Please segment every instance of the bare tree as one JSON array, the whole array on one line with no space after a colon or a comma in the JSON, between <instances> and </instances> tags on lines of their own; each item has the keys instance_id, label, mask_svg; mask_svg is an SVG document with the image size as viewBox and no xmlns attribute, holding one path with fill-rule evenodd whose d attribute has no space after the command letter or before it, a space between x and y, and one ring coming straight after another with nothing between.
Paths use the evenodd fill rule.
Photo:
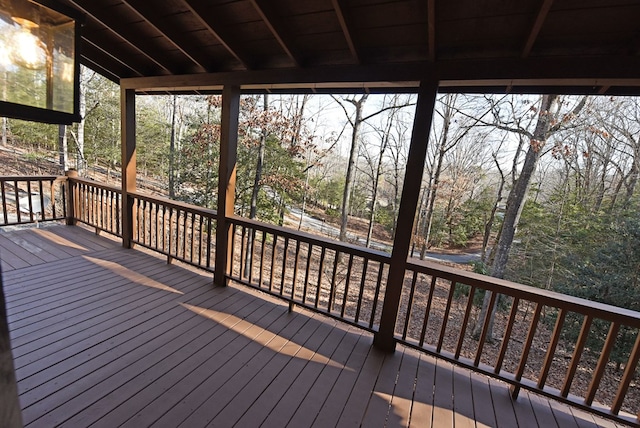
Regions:
<instances>
[{"instance_id":1,"label":"bare tree","mask_svg":"<svg viewBox=\"0 0 640 428\"><path fill-rule=\"evenodd\" d=\"M351 197L354 185L355 179L354 180L356 170L355 165L360 143L360 135L362 124L366 121L388 110L406 107L413 104L409 102L404 105L397 105L385 106L378 110L364 117L364 108L368 98L369 94L363 94L358 98L354 97L350 98L333 98L343 110L348 121L352 128L351 142L345 178L345 183L342 201L342 206L339 239L342 241L346 240L348 217L351 206ZM345 103L350 104L356 109L352 118L346 107Z\"/></svg>"},{"instance_id":2,"label":"bare tree","mask_svg":"<svg viewBox=\"0 0 640 428\"><path fill-rule=\"evenodd\" d=\"M524 206L531 181L541 155L546 152L545 147L548 139L554 134L570 124L583 108L586 102L586 97L581 98L569 113L562 113L562 106L565 102L556 95L543 95L540 100L535 128L532 132L522 128L514 128L499 122L494 123L497 128L516 133L527 138L529 144L521 170L509 194L507 199L504 217L491 269L492 277L503 278L519 220ZM486 292L483 305L474 334L479 336L486 317L490 317L488 328L486 333L488 338L493 338L493 321L497 300L495 298L493 307L489 308L490 304L491 292Z\"/></svg>"}]
</instances>

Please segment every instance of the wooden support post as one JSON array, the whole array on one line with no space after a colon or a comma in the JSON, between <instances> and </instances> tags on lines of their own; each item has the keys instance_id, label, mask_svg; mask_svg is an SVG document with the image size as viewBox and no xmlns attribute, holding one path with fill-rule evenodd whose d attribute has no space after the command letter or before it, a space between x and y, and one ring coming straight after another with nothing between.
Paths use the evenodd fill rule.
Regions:
<instances>
[{"instance_id":1,"label":"wooden support post","mask_svg":"<svg viewBox=\"0 0 640 428\"><path fill-rule=\"evenodd\" d=\"M223 90L222 103L220 147L219 176L217 210L215 267L214 274L214 284L220 286L226 286L228 281L226 275L231 270L233 233L231 225L226 218L234 214L236 174L236 167L240 94L240 86L226 85Z\"/></svg>"},{"instance_id":2,"label":"wooden support post","mask_svg":"<svg viewBox=\"0 0 640 428\"><path fill-rule=\"evenodd\" d=\"M121 89L121 148L122 172L121 176L122 192L122 244L124 248L132 248L133 232L133 209L134 201L130 192L136 191L136 132L135 109L135 90L131 89Z\"/></svg>"},{"instance_id":3,"label":"wooden support post","mask_svg":"<svg viewBox=\"0 0 640 428\"><path fill-rule=\"evenodd\" d=\"M73 169L65 171L65 175L68 179L66 182L66 197L67 201L66 212L66 225L76 225L75 201L74 188L74 183L70 179L77 178L78 174L77 170Z\"/></svg>"},{"instance_id":4,"label":"wooden support post","mask_svg":"<svg viewBox=\"0 0 640 428\"><path fill-rule=\"evenodd\" d=\"M394 336L395 327L403 285L407 258L409 254L411 237L420 190L426 155L429 135L438 86L438 79L431 75L428 80L422 81L419 90L411 140L407 161L404 183L398 215L397 228L391 257L379 330L374 337L374 346L384 351L393 352L396 344Z\"/></svg>"}]
</instances>

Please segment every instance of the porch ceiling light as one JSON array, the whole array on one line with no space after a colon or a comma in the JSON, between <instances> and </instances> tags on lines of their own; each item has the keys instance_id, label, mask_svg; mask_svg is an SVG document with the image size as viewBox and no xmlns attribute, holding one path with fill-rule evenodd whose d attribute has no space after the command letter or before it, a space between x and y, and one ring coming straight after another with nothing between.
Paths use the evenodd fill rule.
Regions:
<instances>
[{"instance_id":1,"label":"porch ceiling light","mask_svg":"<svg viewBox=\"0 0 640 428\"><path fill-rule=\"evenodd\" d=\"M80 40L80 16L77 11L65 7L52 0L0 0L0 116L41 122L67 124L79 121L79 56L77 47Z\"/></svg>"},{"instance_id":2,"label":"porch ceiling light","mask_svg":"<svg viewBox=\"0 0 640 428\"><path fill-rule=\"evenodd\" d=\"M13 63L22 67L32 70L43 69L47 63L47 46L32 31L39 28L38 24L26 18L12 16L12 20L21 27L9 38L9 56Z\"/></svg>"}]
</instances>

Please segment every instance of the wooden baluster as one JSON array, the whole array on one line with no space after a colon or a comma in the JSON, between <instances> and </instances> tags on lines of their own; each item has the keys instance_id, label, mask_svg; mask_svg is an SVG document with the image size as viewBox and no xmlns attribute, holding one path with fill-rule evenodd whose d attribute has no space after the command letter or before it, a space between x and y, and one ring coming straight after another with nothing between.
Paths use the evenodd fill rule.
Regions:
<instances>
[{"instance_id":1,"label":"wooden baluster","mask_svg":"<svg viewBox=\"0 0 640 428\"><path fill-rule=\"evenodd\" d=\"M483 348L485 343L488 332L488 328L491 321L491 317L487 314L484 319L483 326L479 340L475 358L474 361L474 366L478 366L480 362L481 357ZM486 292L491 293L490 301L488 307L490 312L494 306L496 302L497 297L497 293L486 290Z\"/></svg>"},{"instance_id":2,"label":"wooden baluster","mask_svg":"<svg viewBox=\"0 0 640 428\"><path fill-rule=\"evenodd\" d=\"M8 216L6 199L6 195L5 186L6 182L4 180L0 181L0 187L2 203L4 225L8 224Z\"/></svg>"},{"instance_id":3,"label":"wooden baluster","mask_svg":"<svg viewBox=\"0 0 640 428\"><path fill-rule=\"evenodd\" d=\"M516 381L520 381L524 372L528 357L533 341L540 316L541 310L543 305L540 303L536 303L536 307L529 328L526 340L523 349L519 365L515 374ZM512 384L511 389L511 393L513 400L518 397L520 387Z\"/></svg>"},{"instance_id":4,"label":"wooden baluster","mask_svg":"<svg viewBox=\"0 0 640 428\"><path fill-rule=\"evenodd\" d=\"M556 320L550 343L547 350L537 385L538 389L543 389L550 370L558 343L560 339L561 332L566 316L566 309L561 308Z\"/></svg>"},{"instance_id":5,"label":"wooden baluster","mask_svg":"<svg viewBox=\"0 0 640 428\"><path fill-rule=\"evenodd\" d=\"M617 391L611 409L611 413L617 415L619 412L623 403L630 384L635 374L640 358L640 331L638 331L635 343L629 357ZM640 413L638 414L638 422L640 422Z\"/></svg>"},{"instance_id":6,"label":"wooden baluster","mask_svg":"<svg viewBox=\"0 0 640 428\"><path fill-rule=\"evenodd\" d=\"M610 325L610 328L602 350L585 398L585 404L591 406L608 362L612 350L615 345L620 327L620 324L615 322Z\"/></svg>"},{"instance_id":7,"label":"wooden baluster","mask_svg":"<svg viewBox=\"0 0 640 428\"><path fill-rule=\"evenodd\" d=\"M353 260L354 258L352 253L349 256L348 266L346 275L345 280L345 285L343 295L343 301L341 311L341 318L343 318L346 311L346 307L348 302L348 298L351 273L353 264Z\"/></svg>"},{"instance_id":8,"label":"wooden baluster","mask_svg":"<svg viewBox=\"0 0 640 428\"><path fill-rule=\"evenodd\" d=\"M207 268L211 268L211 241L213 233L212 232L212 219L211 217L207 217L207 229L206 260L206 264Z\"/></svg>"},{"instance_id":9,"label":"wooden baluster","mask_svg":"<svg viewBox=\"0 0 640 428\"><path fill-rule=\"evenodd\" d=\"M450 285L450 289L448 295L446 307L444 312L442 325L438 341L436 349L436 352L440 352L441 350L444 339L446 332L446 328L453 298L454 290L456 285L456 281L451 281Z\"/></svg>"},{"instance_id":10,"label":"wooden baluster","mask_svg":"<svg viewBox=\"0 0 640 428\"><path fill-rule=\"evenodd\" d=\"M17 216L17 222L21 224L21 215L19 203L19 198L20 200L19 193L18 182L14 181L15 204Z\"/></svg>"},{"instance_id":11,"label":"wooden baluster","mask_svg":"<svg viewBox=\"0 0 640 428\"><path fill-rule=\"evenodd\" d=\"M43 185L42 180L39 180L38 183L39 192L40 200L40 212L41 220L44 221L46 220L46 214L45 210L46 206L45 205L44 198Z\"/></svg>"},{"instance_id":12,"label":"wooden baluster","mask_svg":"<svg viewBox=\"0 0 640 428\"><path fill-rule=\"evenodd\" d=\"M434 292L436 285L437 277L434 275L432 275L429 292L428 294L427 303L425 310L424 321L421 332L420 336L419 345L423 347L425 339L427 326L431 307L433 299Z\"/></svg>"},{"instance_id":13,"label":"wooden baluster","mask_svg":"<svg viewBox=\"0 0 640 428\"><path fill-rule=\"evenodd\" d=\"M229 261L228 266L228 272L225 272L225 275L230 275L232 277L234 268L234 262L236 245L237 223L231 223L230 230L230 243L228 257Z\"/></svg>"},{"instance_id":14,"label":"wooden baluster","mask_svg":"<svg viewBox=\"0 0 640 428\"><path fill-rule=\"evenodd\" d=\"M172 258L172 244L174 240L173 237L173 217L174 209L170 207L167 209L169 210L168 227L167 234L168 232L167 253L167 263L171 264Z\"/></svg>"},{"instance_id":15,"label":"wooden baluster","mask_svg":"<svg viewBox=\"0 0 640 428\"><path fill-rule=\"evenodd\" d=\"M27 180L27 194L28 206L29 212L30 222L34 222L33 211L33 204L31 192L31 181Z\"/></svg>"},{"instance_id":16,"label":"wooden baluster","mask_svg":"<svg viewBox=\"0 0 640 428\"><path fill-rule=\"evenodd\" d=\"M587 315L584 320L582 326L574 351L571 361L569 369L566 374L561 392L561 396L566 398L567 397L574 377L589 333L592 322L592 315Z\"/></svg>"},{"instance_id":17,"label":"wooden baluster","mask_svg":"<svg viewBox=\"0 0 640 428\"><path fill-rule=\"evenodd\" d=\"M273 242L271 258L270 277L269 291L273 291L273 286L275 270L275 262L276 258L277 248L278 235L273 234Z\"/></svg>"},{"instance_id":18,"label":"wooden baluster","mask_svg":"<svg viewBox=\"0 0 640 428\"><path fill-rule=\"evenodd\" d=\"M262 231L261 253L259 271L259 287L263 287L263 283L264 263L265 255L265 247L266 243L267 235L265 231Z\"/></svg>"},{"instance_id":19,"label":"wooden baluster","mask_svg":"<svg viewBox=\"0 0 640 428\"><path fill-rule=\"evenodd\" d=\"M319 263L319 268L317 288L315 302L313 307L318 308L318 307L322 285L323 268L326 252L326 248L322 245ZM330 300L329 303L328 308L330 308L331 302ZM337 258L337 253L336 256Z\"/></svg>"},{"instance_id":20,"label":"wooden baluster","mask_svg":"<svg viewBox=\"0 0 640 428\"><path fill-rule=\"evenodd\" d=\"M363 266L359 291L358 300L355 317L354 319L357 324L359 321L362 303L364 292L366 286L366 282L368 266L369 259L364 257L363 262Z\"/></svg>"},{"instance_id":21,"label":"wooden baluster","mask_svg":"<svg viewBox=\"0 0 640 428\"><path fill-rule=\"evenodd\" d=\"M404 323L403 331L402 335L402 339L405 340L407 335L410 320L412 313L412 305L417 282L418 272L413 270L413 272L408 302L406 307L407 307Z\"/></svg>"},{"instance_id":22,"label":"wooden baluster","mask_svg":"<svg viewBox=\"0 0 640 428\"><path fill-rule=\"evenodd\" d=\"M245 262L245 240L247 231L245 226L239 226L242 228L241 237L241 247L240 251L239 268L240 266L239 278L242 280L244 277L244 272L243 265Z\"/></svg>"},{"instance_id":23,"label":"wooden baluster","mask_svg":"<svg viewBox=\"0 0 640 428\"><path fill-rule=\"evenodd\" d=\"M298 270L298 263L300 248L300 241L296 240L295 254L294 265L292 283L292 300L295 296L296 286Z\"/></svg>"},{"instance_id":24,"label":"wooden baluster","mask_svg":"<svg viewBox=\"0 0 640 428\"><path fill-rule=\"evenodd\" d=\"M195 246L196 239L195 238L195 213L191 211L191 217L190 221L191 221L190 248L190 261L192 264L194 260Z\"/></svg>"},{"instance_id":25,"label":"wooden baluster","mask_svg":"<svg viewBox=\"0 0 640 428\"><path fill-rule=\"evenodd\" d=\"M369 328L373 328L375 320L375 317L378 305L378 301L381 287L382 283L384 268L384 263L380 261L379 265L376 285L373 302L369 323Z\"/></svg>"},{"instance_id":26,"label":"wooden baluster","mask_svg":"<svg viewBox=\"0 0 640 428\"><path fill-rule=\"evenodd\" d=\"M280 284L280 294L282 297L284 290L285 286L286 266L288 255L289 238L285 237L284 241L284 245L282 263L282 268Z\"/></svg>"},{"instance_id":27,"label":"wooden baluster","mask_svg":"<svg viewBox=\"0 0 640 428\"><path fill-rule=\"evenodd\" d=\"M251 235L250 252L250 256L248 261L249 263L249 275L248 279L249 283L253 283L253 271L254 255L255 245L256 235L256 231L253 227L250 231Z\"/></svg>"},{"instance_id":28,"label":"wooden baluster","mask_svg":"<svg viewBox=\"0 0 640 428\"><path fill-rule=\"evenodd\" d=\"M515 318L517 313L520 299L516 297L514 297L509 317L505 331L502 341L501 347L497 361L494 369L494 373L498 374L500 371L508 348L509 340L511 336L511 332L515 322Z\"/></svg>"},{"instance_id":29,"label":"wooden baluster","mask_svg":"<svg viewBox=\"0 0 640 428\"><path fill-rule=\"evenodd\" d=\"M473 307L473 302L476 289L476 286L471 286L469 293L466 309L461 328L458 342L455 353L455 359L459 358L464 341L465 336L468 323L470 316L471 311Z\"/></svg>"},{"instance_id":30,"label":"wooden baluster","mask_svg":"<svg viewBox=\"0 0 640 428\"><path fill-rule=\"evenodd\" d=\"M303 289L303 293L302 302L305 303L307 302L307 296L309 279L310 271L311 261L313 250L313 245L309 242L307 246L307 258L305 270L305 276Z\"/></svg>"},{"instance_id":31,"label":"wooden baluster","mask_svg":"<svg viewBox=\"0 0 640 428\"><path fill-rule=\"evenodd\" d=\"M338 264L340 263L340 253L336 250L334 253L334 261L332 271L332 277L330 283L329 299L327 307L328 313L335 309L336 291L336 284Z\"/></svg>"},{"instance_id":32,"label":"wooden baluster","mask_svg":"<svg viewBox=\"0 0 640 428\"><path fill-rule=\"evenodd\" d=\"M188 232L187 234L188 227L187 229L188 212L185 210L182 215L183 224L182 233L183 240L182 241L182 254L183 260L187 260L187 253L186 255L187 246Z\"/></svg>"},{"instance_id":33,"label":"wooden baluster","mask_svg":"<svg viewBox=\"0 0 640 428\"><path fill-rule=\"evenodd\" d=\"M198 228L199 232L198 247L198 266L202 266L202 261L203 247L205 242L204 237L203 229L204 221L204 217L201 213L199 216L199 221Z\"/></svg>"}]
</instances>

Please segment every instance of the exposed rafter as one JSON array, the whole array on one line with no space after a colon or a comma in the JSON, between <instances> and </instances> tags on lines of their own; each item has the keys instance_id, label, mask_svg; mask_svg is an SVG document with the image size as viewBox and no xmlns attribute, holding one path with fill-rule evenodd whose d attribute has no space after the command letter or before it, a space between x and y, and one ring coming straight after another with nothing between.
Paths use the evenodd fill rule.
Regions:
<instances>
[{"instance_id":1,"label":"exposed rafter","mask_svg":"<svg viewBox=\"0 0 640 428\"><path fill-rule=\"evenodd\" d=\"M90 10L90 6L80 4L79 0L69 0L67 1L80 11L105 28L113 35L144 56L160 68L168 73L172 73L176 70L172 70L170 66L162 61L150 55L146 51L131 40L125 37L113 27L107 24L105 20L97 16L96 10Z\"/></svg>"},{"instance_id":2,"label":"exposed rafter","mask_svg":"<svg viewBox=\"0 0 640 428\"><path fill-rule=\"evenodd\" d=\"M122 2L132 10L150 26L161 35L169 42L173 45L202 71L210 72L213 70L208 66L206 65L208 61L201 57L202 55L195 52L192 47L188 46L188 42L178 41L181 37L167 26L159 23L157 18L152 16L148 8L150 4L147 2L146 10L143 11L141 6L138 2L129 0L122 0ZM153 4L150 5L153 9Z\"/></svg>"},{"instance_id":3,"label":"exposed rafter","mask_svg":"<svg viewBox=\"0 0 640 428\"><path fill-rule=\"evenodd\" d=\"M339 22L351 54L357 63L361 62L354 40L351 29L352 25L350 24L350 20L346 11L343 0L332 0L333 7L337 16Z\"/></svg>"},{"instance_id":4,"label":"exposed rafter","mask_svg":"<svg viewBox=\"0 0 640 428\"><path fill-rule=\"evenodd\" d=\"M88 57L83 54L80 59L80 63L91 69L115 83L119 83L119 77L111 71L103 67L103 65L96 62L91 58Z\"/></svg>"},{"instance_id":5,"label":"exposed rafter","mask_svg":"<svg viewBox=\"0 0 640 428\"><path fill-rule=\"evenodd\" d=\"M291 46L291 42L285 36L286 32L284 28L284 25L277 16L270 1L260 0L250 0L251 3L280 45L287 55L294 63L296 67L301 67L302 62L298 55L295 54Z\"/></svg>"},{"instance_id":6,"label":"exposed rafter","mask_svg":"<svg viewBox=\"0 0 640 428\"><path fill-rule=\"evenodd\" d=\"M521 56L524 58L528 57L531 51L540 31L542 27L554 0L542 0L541 6L530 30L525 44Z\"/></svg>"},{"instance_id":7,"label":"exposed rafter","mask_svg":"<svg viewBox=\"0 0 640 428\"><path fill-rule=\"evenodd\" d=\"M435 61L436 55L435 32L435 0L427 0L427 20L428 54L427 52L429 61Z\"/></svg>"},{"instance_id":8,"label":"exposed rafter","mask_svg":"<svg viewBox=\"0 0 640 428\"><path fill-rule=\"evenodd\" d=\"M120 66L129 70L137 76L142 76L145 74L136 68L132 65L125 62L105 50L97 43L91 40L87 36L83 36L82 39L84 41L83 52L84 54L89 49L99 53L98 55L94 54L94 55L99 56L106 58L110 61L120 64ZM119 74L113 71L109 72L117 76ZM100 61L101 65L106 61ZM100 68L105 69L104 65ZM95 61L90 61L95 64Z\"/></svg>"},{"instance_id":9,"label":"exposed rafter","mask_svg":"<svg viewBox=\"0 0 640 428\"><path fill-rule=\"evenodd\" d=\"M188 8L191 13L221 44L233 57L241 63L244 68L248 70L252 68L251 63L238 52L240 52L239 48L235 47L228 36L224 35L221 30L222 24L219 20L216 20L215 15L210 15L207 19L203 18L204 14L196 8L191 0L181 0L184 5Z\"/></svg>"}]
</instances>

